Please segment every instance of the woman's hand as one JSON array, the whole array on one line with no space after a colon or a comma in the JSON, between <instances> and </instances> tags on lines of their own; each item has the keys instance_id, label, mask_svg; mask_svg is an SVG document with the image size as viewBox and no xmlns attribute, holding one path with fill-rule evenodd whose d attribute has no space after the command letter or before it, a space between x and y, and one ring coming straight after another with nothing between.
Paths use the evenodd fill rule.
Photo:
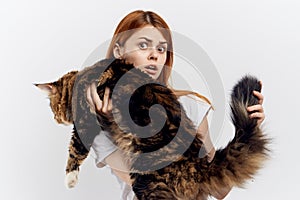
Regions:
<instances>
[{"instance_id":1,"label":"woman's hand","mask_svg":"<svg viewBox=\"0 0 300 200\"><path fill-rule=\"evenodd\" d=\"M94 83L92 83L87 89L87 98L88 102L91 106L92 109L96 109L92 111L95 111L102 116L104 116L108 118L111 114L112 108L112 101L109 97L110 90L108 89L110 88L105 88L104 96L103 98L103 102L100 98L97 92L96 84Z\"/></svg>"},{"instance_id":2,"label":"woman's hand","mask_svg":"<svg viewBox=\"0 0 300 200\"><path fill-rule=\"evenodd\" d=\"M253 91L253 93L259 100L258 104L256 105L251 106L247 107L247 111L250 112L251 112L250 117L251 118L255 118L257 119L257 123L259 127L260 126L264 120L265 118L264 110L262 105L263 103L264 97L261 93L257 91ZM262 84L261 81L260 84Z\"/></svg>"}]
</instances>

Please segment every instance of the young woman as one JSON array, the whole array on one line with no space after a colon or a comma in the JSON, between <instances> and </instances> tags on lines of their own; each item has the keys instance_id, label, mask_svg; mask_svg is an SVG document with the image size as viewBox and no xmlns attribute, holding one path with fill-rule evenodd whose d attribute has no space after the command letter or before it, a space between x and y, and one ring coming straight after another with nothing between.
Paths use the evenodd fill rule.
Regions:
<instances>
[{"instance_id":1,"label":"young woman","mask_svg":"<svg viewBox=\"0 0 300 200\"><path fill-rule=\"evenodd\" d=\"M122 19L116 29L107 52L107 58L121 58L126 60L149 75L153 78L167 85L171 73L173 61L173 44L171 36L171 32L167 24L160 16L153 12L149 11L143 11L139 10L130 13ZM93 148L96 154L96 163L98 167L109 165L119 181L123 190L122 199L133 199L134 195L131 189L131 181L129 175L129 168L125 163L123 159L122 154L117 148L106 136L103 130L94 140ZM209 134L207 117L206 116L211 107L210 103L205 97L190 91L180 91L172 89L178 96L180 101L188 116L194 123L197 128L197 136L203 141L207 156L208 161L212 160L215 154L215 150L211 141ZM112 109L112 103L108 96L110 91L107 88L102 102L97 94L96 85L91 85L87 92L89 103L95 106L96 111L102 114L109 115ZM259 104L246 108L252 113L250 117L257 118L260 125L265 118L262 105L263 101L263 95L256 91L253 93L259 98ZM229 185L228 188L222 188L211 195L219 199L224 198L232 188Z\"/></svg>"}]
</instances>

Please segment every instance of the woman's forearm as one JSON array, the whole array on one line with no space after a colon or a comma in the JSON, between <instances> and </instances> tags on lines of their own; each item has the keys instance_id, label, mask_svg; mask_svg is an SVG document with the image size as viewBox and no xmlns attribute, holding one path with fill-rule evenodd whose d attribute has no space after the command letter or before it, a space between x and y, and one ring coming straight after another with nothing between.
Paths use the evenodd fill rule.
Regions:
<instances>
[{"instance_id":1,"label":"woman's forearm","mask_svg":"<svg viewBox=\"0 0 300 200\"><path fill-rule=\"evenodd\" d=\"M232 186L226 186L228 187L221 188L217 191L213 191L211 192L211 196L212 196L219 200L224 199L228 194L231 190L232 188Z\"/></svg>"}]
</instances>

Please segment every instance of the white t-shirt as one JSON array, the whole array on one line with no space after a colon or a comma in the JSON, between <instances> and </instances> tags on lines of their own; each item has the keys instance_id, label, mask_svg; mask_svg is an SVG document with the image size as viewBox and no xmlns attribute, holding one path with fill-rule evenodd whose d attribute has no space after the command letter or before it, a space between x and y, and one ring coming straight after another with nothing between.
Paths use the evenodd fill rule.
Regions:
<instances>
[{"instance_id":1,"label":"white t-shirt","mask_svg":"<svg viewBox=\"0 0 300 200\"><path fill-rule=\"evenodd\" d=\"M212 107L208 104L200 100L196 97L192 95L185 95L187 96L182 96L178 99L181 104L187 115L192 121L195 126L195 127L199 127L200 124L211 108ZM107 156L111 154L117 150L117 148L110 140L106 135L106 134L110 134L105 131L101 131L95 138L93 144L92 143L92 148L94 151L96 156L95 161L97 166L99 167L103 167L104 160ZM126 200L133 200L134 198L134 194L130 186L129 186L124 182L117 177L119 183L120 183L122 191L122 195L121 199ZM113 167L121 168L121 169L125 166L115 166ZM121 164L122 165L122 162L117 162L117 164Z\"/></svg>"}]
</instances>

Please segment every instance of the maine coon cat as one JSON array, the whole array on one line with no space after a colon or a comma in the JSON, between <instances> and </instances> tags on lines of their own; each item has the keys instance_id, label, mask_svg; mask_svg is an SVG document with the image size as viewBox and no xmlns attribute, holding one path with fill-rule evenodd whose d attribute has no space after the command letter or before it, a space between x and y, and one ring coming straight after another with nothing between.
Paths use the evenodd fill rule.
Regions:
<instances>
[{"instance_id":1,"label":"maine coon cat","mask_svg":"<svg viewBox=\"0 0 300 200\"><path fill-rule=\"evenodd\" d=\"M256 119L250 119L246 107L259 103L257 99L252 93L253 90L261 91L261 86L255 77L245 76L234 86L231 96L231 111L232 121L235 127L235 136L224 149L218 149L213 160L210 164L205 157L200 157L199 153L203 144L196 134L196 129L181 107L176 95L164 85L156 81L138 69L122 60L111 60L107 59L98 62L92 66L80 71L69 72L57 81L50 83L35 85L48 92L52 111L57 122L65 124L74 124L74 129L69 148L69 156L66 169L68 186L73 187L76 183L80 165L88 155L95 136L102 130L106 130L110 133L109 137L122 151L131 167L130 175L133 182L132 187L138 199L204 199L214 191L229 185L240 187L261 168L268 155L268 140L259 127ZM97 92L102 100L105 87L109 87L111 92L110 96L113 102L112 116L108 117L96 114L87 102L86 89L94 81L97 85Z\"/></svg>"}]
</instances>

